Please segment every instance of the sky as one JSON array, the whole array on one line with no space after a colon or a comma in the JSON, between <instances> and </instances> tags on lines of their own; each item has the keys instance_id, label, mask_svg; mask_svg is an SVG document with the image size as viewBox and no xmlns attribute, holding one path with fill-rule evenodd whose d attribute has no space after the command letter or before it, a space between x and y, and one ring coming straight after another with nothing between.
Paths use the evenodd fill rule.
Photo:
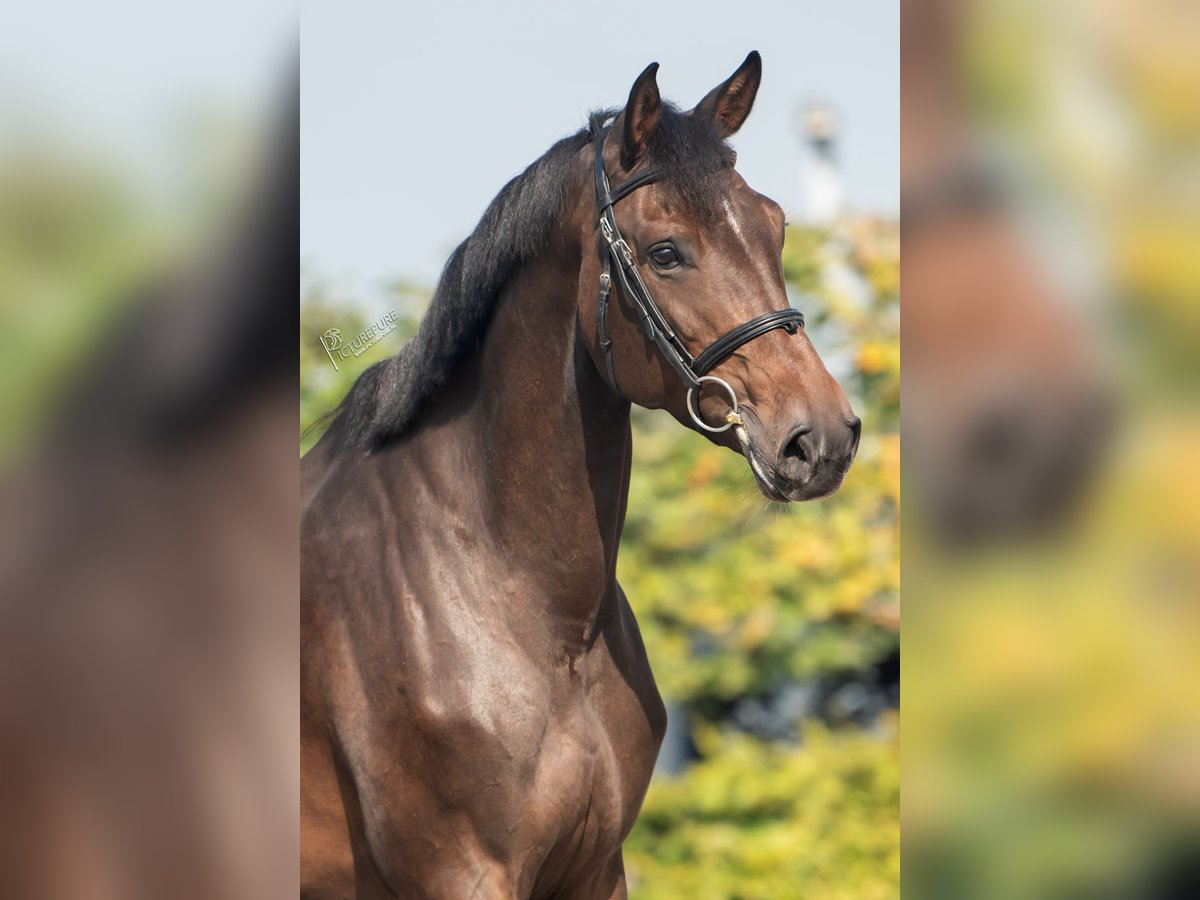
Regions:
<instances>
[{"instance_id":1,"label":"sky","mask_svg":"<svg viewBox=\"0 0 1200 900\"><path fill-rule=\"evenodd\" d=\"M623 105L633 81L648 62L659 61L658 82L664 97L687 109L734 71L752 48L763 55L764 76L752 116L732 141L739 154L738 168L751 185L795 212L803 207L796 111L809 98L831 103L842 123L841 165L847 202L861 212L895 213L899 204L899 0L739 2L596 2L414 3L391 0L305 0L301 10L301 264L305 277L361 297L398 276L432 283L452 248L469 233L496 192L559 138L580 128L592 108Z\"/></svg>"},{"instance_id":2,"label":"sky","mask_svg":"<svg viewBox=\"0 0 1200 900\"><path fill-rule=\"evenodd\" d=\"M302 160L300 245L301 269L363 299L397 276L432 283L451 248L469 232L497 191L559 138L581 126L590 108L622 105L635 77L650 61L660 61L659 85L666 97L688 108L733 71L752 48L764 55L764 79L753 114L735 139L740 169L752 185L797 213L802 207L796 112L807 98L830 102L842 121L842 166L847 200L860 211L889 213L898 209L899 117L899 0L796 1L723 3L665 0L655 3L514 0L504 3L392 0L304 0L301 7ZM94 8L59 0L24 7L0 34L0 138L33 120L114 158L143 179L176 179L186 116L210 106L270 118L295 59L296 7L291 0L214 0L195 9L145 0L115 0Z\"/></svg>"},{"instance_id":3,"label":"sky","mask_svg":"<svg viewBox=\"0 0 1200 900\"><path fill-rule=\"evenodd\" d=\"M288 88L297 53L297 8L293 0L209 0L202 4L163 3L158 0L110 0L92 4L58 0L41 0L34 4L10 4L0 31L0 152L7 142L43 133L60 145L78 148L143 181L188 155L189 121L209 110L249 124L275 121L280 98Z\"/></svg>"}]
</instances>

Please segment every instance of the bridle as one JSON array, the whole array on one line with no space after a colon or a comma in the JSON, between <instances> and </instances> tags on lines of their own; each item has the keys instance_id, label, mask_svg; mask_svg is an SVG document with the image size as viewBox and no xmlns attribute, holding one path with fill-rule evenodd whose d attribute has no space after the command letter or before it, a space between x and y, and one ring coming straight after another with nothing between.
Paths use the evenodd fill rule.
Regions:
<instances>
[{"instance_id":1,"label":"bridle","mask_svg":"<svg viewBox=\"0 0 1200 900\"><path fill-rule=\"evenodd\" d=\"M618 390L607 324L608 302L612 286L612 262L622 290L639 312L645 338L655 344L671 366L688 386L687 410L698 426L709 432L719 433L741 423L736 394L726 380L707 374L742 346L779 327L794 335L804 324L803 312L790 308L761 314L733 328L715 340L697 356L692 356L654 301L638 269L635 256L619 231L613 212L613 205L637 189L658 180L658 174L652 169L643 170L611 189L603 158L603 146L610 127L603 127L595 136L595 181L600 233L606 245L603 253L597 319L598 342L605 359L610 386ZM732 407L724 425L714 428L703 421L695 405L696 396L705 381L721 386L728 394Z\"/></svg>"}]
</instances>

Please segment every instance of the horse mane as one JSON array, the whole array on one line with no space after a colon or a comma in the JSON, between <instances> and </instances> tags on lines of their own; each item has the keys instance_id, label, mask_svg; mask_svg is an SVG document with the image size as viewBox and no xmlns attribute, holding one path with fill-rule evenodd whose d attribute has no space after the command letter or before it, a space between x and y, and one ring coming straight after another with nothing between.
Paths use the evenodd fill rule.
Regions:
<instances>
[{"instance_id":1,"label":"horse mane","mask_svg":"<svg viewBox=\"0 0 1200 900\"><path fill-rule=\"evenodd\" d=\"M397 354L366 369L331 415L337 417L333 427L344 445L365 450L376 449L413 429L423 408L445 384L458 363L480 345L502 291L517 271L544 247L569 195L571 169L579 151L593 141L617 110L598 110L590 114L588 125L554 144L545 154L501 188L470 235L453 251L443 270L431 302L413 339ZM658 125L646 147L649 163L686 206L702 216L713 211L719 199L713 174L733 163L733 152L708 118L687 115L664 101Z\"/></svg>"}]
</instances>

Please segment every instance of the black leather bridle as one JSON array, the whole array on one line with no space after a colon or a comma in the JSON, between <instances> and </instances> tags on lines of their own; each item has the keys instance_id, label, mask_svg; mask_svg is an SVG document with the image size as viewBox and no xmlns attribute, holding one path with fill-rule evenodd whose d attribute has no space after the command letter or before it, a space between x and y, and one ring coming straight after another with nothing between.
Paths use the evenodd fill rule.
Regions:
<instances>
[{"instance_id":1,"label":"black leather bridle","mask_svg":"<svg viewBox=\"0 0 1200 900\"><path fill-rule=\"evenodd\" d=\"M739 422L737 397L731 386L723 380L707 373L745 344L775 329L781 328L794 335L804 324L804 314L792 308L765 313L733 328L715 340L697 356L692 356L652 298L639 272L633 252L620 233L613 212L613 205L637 189L658 180L657 172L648 168L611 189L603 158L603 145L610 128L604 127L595 136L595 181L600 233L604 243L597 320L597 336L605 359L609 383L618 390L607 324L608 302L612 286L612 263L616 264L617 277L623 291L639 312L645 338L654 343L688 387L687 408L694 421L708 432L722 432ZM704 382L719 384L726 390L732 403L732 411L723 426L714 428L703 421L694 405L694 400Z\"/></svg>"}]
</instances>

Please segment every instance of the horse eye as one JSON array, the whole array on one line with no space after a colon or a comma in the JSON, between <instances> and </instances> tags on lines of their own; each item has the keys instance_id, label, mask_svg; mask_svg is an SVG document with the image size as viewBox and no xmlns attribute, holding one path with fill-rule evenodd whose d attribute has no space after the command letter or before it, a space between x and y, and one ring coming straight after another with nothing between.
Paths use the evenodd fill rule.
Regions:
<instances>
[{"instance_id":1,"label":"horse eye","mask_svg":"<svg viewBox=\"0 0 1200 900\"><path fill-rule=\"evenodd\" d=\"M660 244L651 249L649 253L650 258L656 267L663 269L668 269L676 267L680 261L678 253L675 247L670 244Z\"/></svg>"}]
</instances>

